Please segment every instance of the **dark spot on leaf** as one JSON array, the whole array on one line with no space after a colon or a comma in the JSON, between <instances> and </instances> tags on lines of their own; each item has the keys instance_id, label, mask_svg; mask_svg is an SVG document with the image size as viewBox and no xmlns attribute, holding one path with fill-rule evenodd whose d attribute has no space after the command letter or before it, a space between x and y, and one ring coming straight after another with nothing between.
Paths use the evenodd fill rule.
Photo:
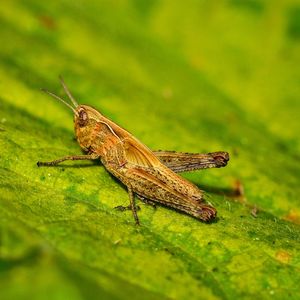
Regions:
<instances>
[{"instance_id":1,"label":"dark spot on leaf","mask_svg":"<svg viewBox=\"0 0 300 300\"><path fill-rule=\"evenodd\" d=\"M45 28L48 28L46 29L52 30L56 29L56 24L53 18L49 16L45 15L42 15L38 17L39 20L41 25Z\"/></svg>"},{"instance_id":2,"label":"dark spot on leaf","mask_svg":"<svg viewBox=\"0 0 300 300\"><path fill-rule=\"evenodd\" d=\"M291 256L288 252L283 250L279 250L276 254L275 257L277 260L284 264L285 264L289 263L292 257Z\"/></svg>"},{"instance_id":3,"label":"dark spot on leaf","mask_svg":"<svg viewBox=\"0 0 300 300\"><path fill-rule=\"evenodd\" d=\"M294 223L296 224L300 224L300 214L298 210L291 210L285 217L284 215L284 219Z\"/></svg>"}]
</instances>

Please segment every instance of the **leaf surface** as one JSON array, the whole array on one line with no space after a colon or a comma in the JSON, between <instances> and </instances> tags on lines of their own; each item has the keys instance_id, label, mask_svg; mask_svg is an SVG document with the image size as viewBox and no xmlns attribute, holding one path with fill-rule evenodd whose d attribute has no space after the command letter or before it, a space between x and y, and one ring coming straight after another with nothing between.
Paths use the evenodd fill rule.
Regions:
<instances>
[{"instance_id":1,"label":"leaf surface","mask_svg":"<svg viewBox=\"0 0 300 300\"><path fill-rule=\"evenodd\" d=\"M261 0L233 1L188 1L184 3L169 1L56 1L46 2L30 0L25 4L21 1L8 1L0 10L0 220L0 269L1 299L88 299L95 297L103 299L180 299L299 299L300 266L299 137L300 91L299 8L294 0L269 3ZM59 74L63 75L78 102L94 106L106 116L126 129L152 149L198 152L227 151L232 155L227 168L200 171L182 175L207 192L207 199L218 209L218 220L210 225L163 207L153 208L138 201L141 227L135 227L131 212L118 212L114 207L128 204L127 191L97 162L66 162L61 167L38 168L35 163L81 153L73 132L72 111L38 91L43 87L64 96L57 79Z\"/></svg>"}]
</instances>

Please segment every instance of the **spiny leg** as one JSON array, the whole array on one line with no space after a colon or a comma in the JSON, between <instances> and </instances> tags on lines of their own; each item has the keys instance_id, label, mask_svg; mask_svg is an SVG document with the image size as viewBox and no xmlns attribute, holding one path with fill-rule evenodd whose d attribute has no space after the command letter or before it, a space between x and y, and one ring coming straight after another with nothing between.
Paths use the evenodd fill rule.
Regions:
<instances>
[{"instance_id":1,"label":"spiny leg","mask_svg":"<svg viewBox=\"0 0 300 300\"><path fill-rule=\"evenodd\" d=\"M80 155L68 156L62 157L62 158L47 162L42 162L38 161L37 163L38 167L43 166L54 166L62 162L69 160L94 160L98 158L99 158L99 156L94 154L90 154L92 155Z\"/></svg>"},{"instance_id":2,"label":"spiny leg","mask_svg":"<svg viewBox=\"0 0 300 300\"><path fill-rule=\"evenodd\" d=\"M136 223L136 225L140 225L139 219L137 215L135 203L134 199L134 195L133 191L131 187L128 187L128 191L130 202L131 209Z\"/></svg>"},{"instance_id":3,"label":"spiny leg","mask_svg":"<svg viewBox=\"0 0 300 300\"><path fill-rule=\"evenodd\" d=\"M143 201L146 205L149 205L155 209L157 208L157 207L155 202L144 197L139 195L136 195L139 199ZM121 212L128 210L132 210L131 205L126 206L120 205L113 208L119 211L123 211ZM139 211L141 209L140 206L137 205L135 206L137 211Z\"/></svg>"},{"instance_id":4,"label":"spiny leg","mask_svg":"<svg viewBox=\"0 0 300 300\"><path fill-rule=\"evenodd\" d=\"M128 210L132 210L131 205L126 206L120 205L113 208L115 209L122 212ZM136 209L138 212L140 209L140 208L137 204Z\"/></svg>"}]
</instances>

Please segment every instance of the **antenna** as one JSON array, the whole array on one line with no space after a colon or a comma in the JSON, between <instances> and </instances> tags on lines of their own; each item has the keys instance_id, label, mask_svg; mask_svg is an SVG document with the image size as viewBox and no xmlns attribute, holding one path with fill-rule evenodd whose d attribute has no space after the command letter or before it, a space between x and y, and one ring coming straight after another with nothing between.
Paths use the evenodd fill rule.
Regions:
<instances>
[{"instance_id":1,"label":"antenna","mask_svg":"<svg viewBox=\"0 0 300 300\"><path fill-rule=\"evenodd\" d=\"M64 100L55 94L47 90L42 88L41 91L42 91L49 95L65 104L67 106L77 115L77 113L75 109L68 103Z\"/></svg>"},{"instance_id":2,"label":"antenna","mask_svg":"<svg viewBox=\"0 0 300 300\"><path fill-rule=\"evenodd\" d=\"M75 107L75 109L78 105L77 101L74 98L69 90L62 77L63 76L59 76L59 77L61 84L62 85L65 92L68 96L72 102Z\"/></svg>"}]
</instances>

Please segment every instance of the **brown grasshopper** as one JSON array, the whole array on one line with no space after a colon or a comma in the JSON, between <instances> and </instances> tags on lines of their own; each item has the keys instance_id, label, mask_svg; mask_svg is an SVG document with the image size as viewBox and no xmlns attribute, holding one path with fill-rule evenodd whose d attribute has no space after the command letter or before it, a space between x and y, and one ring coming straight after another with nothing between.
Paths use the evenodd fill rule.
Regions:
<instances>
[{"instance_id":1,"label":"brown grasshopper","mask_svg":"<svg viewBox=\"0 0 300 300\"><path fill-rule=\"evenodd\" d=\"M95 160L99 159L106 169L126 186L128 190L130 202L130 206L126 207L132 210L136 224L140 223L137 215L134 197L136 195L147 203L153 204L158 203L169 207L192 216L203 221L209 221L214 219L217 213L215 208L205 203L203 197L205 193L195 185L178 175L177 173L201 169L226 166L229 156L227 152L218 152L202 154L179 153L172 151L152 151L127 131L116 124L104 116L98 111L90 106L84 105L78 105L62 78L60 78L61 83L65 92L71 101L72 105L50 91L43 89L43 91L62 102L74 112L74 122L76 138L81 147L88 154L82 155L66 156L56 160L48 162L38 162L37 166L53 166L67 160Z\"/></svg>"}]
</instances>

